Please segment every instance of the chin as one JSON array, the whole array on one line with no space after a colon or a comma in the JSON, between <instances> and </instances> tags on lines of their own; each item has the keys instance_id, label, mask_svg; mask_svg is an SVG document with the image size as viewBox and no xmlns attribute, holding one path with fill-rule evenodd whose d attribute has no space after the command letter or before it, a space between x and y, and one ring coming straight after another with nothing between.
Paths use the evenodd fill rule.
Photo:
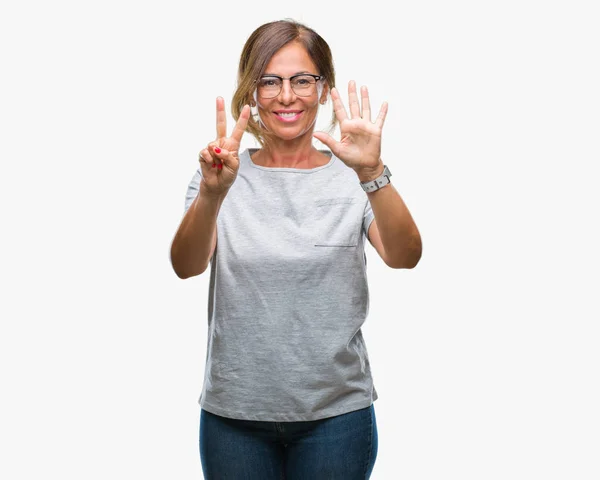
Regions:
<instances>
[{"instance_id":1,"label":"chin","mask_svg":"<svg viewBox=\"0 0 600 480\"><path fill-rule=\"evenodd\" d=\"M308 135L309 132L301 131L303 132L285 132L272 130L273 133L279 138L283 140L293 140L301 138Z\"/></svg>"},{"instance_id":2,"label":"chin","mask_svg":"<svg viewBox=\"0 0 600 480\"><path fill-rule=\"evenodd\" d=\"M300 128L297 126L291 127L283 127L283 128L279 125L272 125L267 124L267 129L278 137L283 139L290 140L295 138L300 137L308 133L308 131L304 127Z\"/></svg>"},{"instance_id":3,"label":"chin","mask_svg":"<svg viewBox=\"0 0 600 480\"><path fill-rule=\"evenodd\" d=\"M314 129L314 121L313 124L309 125L283 127L280 125L267 125L267 128L279 138L286 140L291 140L303 137L304 136L312 136L312 132Z\"/></svg>"}]
</instances>

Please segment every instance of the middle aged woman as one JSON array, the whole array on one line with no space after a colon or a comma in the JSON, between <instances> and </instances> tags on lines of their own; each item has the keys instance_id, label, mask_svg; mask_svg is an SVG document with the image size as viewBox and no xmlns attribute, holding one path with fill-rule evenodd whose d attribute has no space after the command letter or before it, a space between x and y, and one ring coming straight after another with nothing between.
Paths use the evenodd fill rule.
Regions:
<instances>
[{"instance_id":1,"label":"middle aged woman","mask_svg":"<svg viewBox=\"0 0 600 480\"><path fill-rule=\"evenodd\" d=\"M384 103L373 123L367 88L362 87L360 103L354 81L348 85L349 115L335 86L334 68L329 46L313 29L288 19L261 25L247 40L240 59L237 91L233 98L232 113L237 122L231 136L227 136L224 99L217 98L217 139L200 152L200 167L188 187L184 217L172 243L171 258L174 270L181 279L199 275L211 265L208 314L209 330L204 384L201 396L200 452L205 478L289 479L319 478L361 479L370 477L377 453L377 429L373 403L377 398L361 328L368 313L369 302L364 245L367 238L390 268L414 268L421 256L421 238L411 215L389 178L391 174L381 159L381 136L388 105ZM325 132L313 132L319 108L330 95L333 101L332 127L338 120L342 139L338 142ZM244 131L252 133L263 148L238 151ZM331 151L314 148L313 136L325 144Z\"/></svg>"}]
</instances>

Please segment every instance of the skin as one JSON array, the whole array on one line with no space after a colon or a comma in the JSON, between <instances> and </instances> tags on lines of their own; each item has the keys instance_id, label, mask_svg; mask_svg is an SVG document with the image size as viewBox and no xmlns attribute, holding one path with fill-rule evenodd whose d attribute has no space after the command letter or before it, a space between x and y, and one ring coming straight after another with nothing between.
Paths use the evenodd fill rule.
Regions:
<instances>
[{"instance_id":1,"label":"skin","mask_svg":"<svg viewBox=\"0 0 600 480\"><path fill-rule=\"evenodd\" d=\"M316 132L313 136L330 148L332 152L350 168L356 171L362 182L377 177L377 172L381 173L383 164L381 158L381 141L382 131L388 108L387 102L383 103L375 122L371 122L371 110L367 86L361 87L362 112L357 93L355 81L351 80L348 87L350 117L347 113L338 90L333 88L331 94L335 113L340 125L341 138L339 142L335 140L329 135L323 132Z\"/></svg>"},{"instance_id":2,"label":"skin","mask_svg":"<svg viewBox=\"0 0 600 480\"><path fill-rule=\"evenodd\" d=\"M267 130L275 134L277 138L252 156L254 163L268 167L313 168L314 166L328 163L329 157L322 153L312 146L312 136L320 103L325 103L329 89L328 84L324 85L321 98L317 98L317 89L315 88L312 95L306 97L296 95L291 87L289 80L284 80L281 92L278 96L271 99L258 98L258 109L261 119ZM281 49L272 57L265 70L265 74L271 74L287 77L304 72L315 74L319 74L318 69L303 46L297 42L292 42ZM292 123L284 123L276 117L275 110L302 110L301 118Z\"/></svg>"},{"instance_id":3,"label":"skin","mask_svg":"<svg viewBox=\"0 0 600 480\"><path fill-rule=\"evenodd\" d=\"M244 106L231 135L227 137L226 115L223 97L218 97L216 103L216 123L217 139L200 152L199 159L201 168L203 189L209 195L217 196L225 195L237 177L237 172L239 168L239 161L238 152L241 140L249 119L250 113L249 105Z\"/></svg>"}]
</instances>

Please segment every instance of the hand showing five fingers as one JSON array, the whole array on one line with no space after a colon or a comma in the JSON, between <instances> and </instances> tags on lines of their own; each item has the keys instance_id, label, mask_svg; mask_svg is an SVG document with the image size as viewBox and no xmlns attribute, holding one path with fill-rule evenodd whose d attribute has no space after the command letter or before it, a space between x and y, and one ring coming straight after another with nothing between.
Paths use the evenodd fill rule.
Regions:
<instances>
[{"instance_id":1,"label":"hand showing five fingers","mask_svg":"<svg viewBox=\"0 0 600 480\"><path fill-rule=\"evenodd\" d=\"M329 147L336 157L340 158L347 166L357 171L373 169L378 167L381 163L380 157L381 153L381 140L382 130L388 108L387 102L383 103L375 123L371 122L371 112L367 87L363 86L361 90L362 114L356 90L356 83L350 80L348 90L351 116L349 119L337 88L332 88L331 93L335 113L340 125L341 138L339 142L335 141L331 136L323 132L315 132L313 136Z\"/></svg>"},{"instance_id":2,"label":"hand showing five fingers","mask_svg":"<svg viewBox=\"0 0 600 480\"><path fill-rule=\"evenodd\" d=\"M243 134L246 128L250 114L250 107L245 105L230 137L227 137L225 105L224 107L224 98L218 97L216 103L216 119L217 139L211 143L200 152L199 158L202 176L202 181L207 191L212 194L225 194L234 182L239 168L239 161L238 152Z\"/></svg>"}]
</instances>

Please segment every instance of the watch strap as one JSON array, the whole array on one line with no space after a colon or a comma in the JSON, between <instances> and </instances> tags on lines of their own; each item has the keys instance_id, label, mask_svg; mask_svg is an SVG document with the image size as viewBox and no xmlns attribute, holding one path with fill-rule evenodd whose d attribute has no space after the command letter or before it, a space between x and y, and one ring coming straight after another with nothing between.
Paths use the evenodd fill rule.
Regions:
<instances>
[{"instance_id":1,"label":"watch strap","mask_svg":"<svg viewBox=\"0 0 600 480\"><path fill-rule=\"evenodd\" d=\"M390 183L391 183L390 178L392 174L386 165L384 165L384 170L381 176L373 180L366 182L359 183L365 192L370 193L375 191Z\"/></svg>"}]
</instances>

